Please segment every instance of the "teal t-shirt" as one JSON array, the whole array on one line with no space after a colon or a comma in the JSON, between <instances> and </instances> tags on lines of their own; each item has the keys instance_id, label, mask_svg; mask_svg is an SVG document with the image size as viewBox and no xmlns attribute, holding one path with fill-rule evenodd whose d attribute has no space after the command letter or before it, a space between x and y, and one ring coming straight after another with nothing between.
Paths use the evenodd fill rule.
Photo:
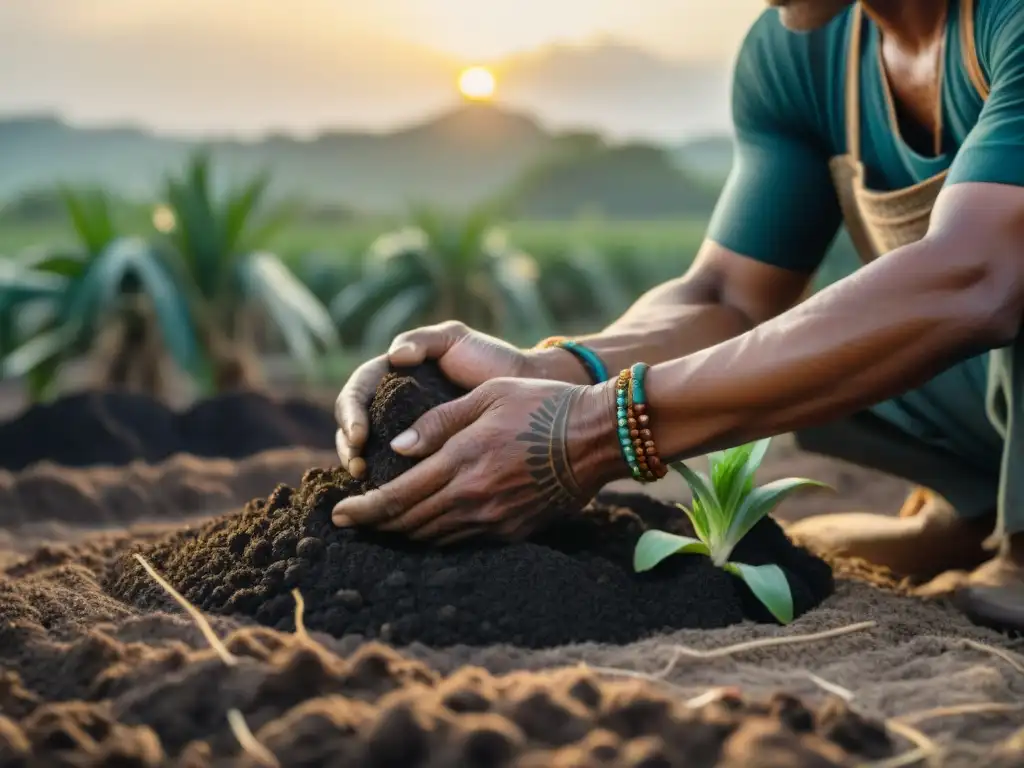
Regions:
<instances>
[{"instance_id":1,"label":"teal t-shirt","mask_svg":"<svg viewBox=\"0 0 1024 768\"><path fill-rule=\"evenodd\" d=\"M828 167L830 157L847 153L845 114L846 63L853 10L848 10L818 31L801 34L783 28L774 9L761 15L745 39L735 67L732 102L735 142L735 162L710 224L709 238L733 251L768 264L809 274L817 270L841 224L841 214ZM942 153L935 157L920 153L905 142L892 122L879 55L880 33L867 15L863 19L860 69L861 149L869 189L890 190L907 187L949 169L946 183L985 182L1024 186L1024 0L975 0L975 41L978 59L991 90L984 102L964 69L959 0L950 0L942 89ZM890 423L987 471L997 472L1003 441L986 417L985 401L988 355L964 360L921 387L870 409Z\"/></svg>"},{"instance_id":2,"label":"teal t-shirt","mask_svg":"<svg viewBox=\"0 0 1024 768\"><path fill-rule=\"evenodd\" d=\"M710 239L738 253L772 265L809 273L819 266L842 221L827 162L833 156L846 153L845 99L846 63L853 10L847 10L822 29L809 33L793 33L782 26L776 10L768 10L757 20L744 41L735 66L731 107L735 132L735 157L732 171L708 228ZM975 38L978 57L991 91L984 103L963 67L959 0L950 0L942 91L942 153L934 157L917 152L903 140L891 120L879 54L880 32L867 15L863 16L860 85L862 155L869 189L889 190L907 187L949 169L947 183L990 182L1024 186L1024 0L975 0Z\"/></svg>"}]
</instances>

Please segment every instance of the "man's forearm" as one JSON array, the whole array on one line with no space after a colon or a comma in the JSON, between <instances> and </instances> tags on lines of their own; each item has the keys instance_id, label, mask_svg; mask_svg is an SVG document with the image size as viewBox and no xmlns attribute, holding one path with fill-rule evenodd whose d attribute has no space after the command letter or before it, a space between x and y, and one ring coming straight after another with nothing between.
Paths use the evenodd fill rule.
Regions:
<instances>
[{"instance_id":1,"label":"man's forearm","mask_svg":"<svg viewBox=\"0 0 1024 768\"><path fill-rule=\"evenodd\" d=\"M662 455L672 460L842 417L920 384L958 359L1009 342L1019 330L1020 278L1016 266L998 268L970 255L965 242L952 246L924 241L893 253L775 318L733 339L677 360L653 367L648 376L648 398Z\"/></svg>"},{"instance_id":2,"label":"man's forearm","mask_svg":"<svg viewBox=\"0 0 1024 768\"><path fill-rule=\"evenodd\" d=\"M639 360L651 365L679 358L714 345L748 331L753 325L747 316L735 308L720 302L712 289L696 280L680 278L658 286L645 294L621 317L600 333L576 338L602 358L611 376ZM563 350L551 350L542 354L551 378L588 384L578 362Z\"/></svg>"}]
</instances>

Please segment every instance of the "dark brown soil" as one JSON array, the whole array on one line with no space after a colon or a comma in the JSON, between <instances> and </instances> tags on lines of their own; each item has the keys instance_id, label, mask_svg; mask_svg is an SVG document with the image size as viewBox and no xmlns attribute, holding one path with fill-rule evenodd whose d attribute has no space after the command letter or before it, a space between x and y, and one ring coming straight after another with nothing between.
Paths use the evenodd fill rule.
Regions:
<instances>
[{"instance_id":1,"label":"dark brown soil","mask_svg":"<svg viewBox=\"0 0 1024 768\"><path fill-rule=\"evenodd\" d=\"M0 471L0 529L11 530L23 526L52 522L85 527L100 527L133 523L142 520L174 521L193 516L215 514L240 507L256 496L269 494L281 482L298 482L308 468L329 458L334 452L292 448L268 451L236 461L225 459L203 459L182 453L158 464L135 462L123 467L67 468L43 462L20 472Z\"/></svg>"},{"instance_id":2,"label":"dark brown soil","mask_svg":"<svg viewBox=\"0 0 1024 768\"><path fill-rule=\"evenodd\" d=\"M180 452L202 457L243 458L266 450L293 446L329 450L334 447L335 422L329 410L303 400L277 400L255 392L239 392L210 398L183 412L175 412L157 400L140 394L116 392L90 392L64 397L52 403L33 406L16 418L0 425L0 469L19 470L45 460L68 467L127 464L137 459L154 464Z\"/></svg>"},{"instance_id":3,"label":"dark brown soil","mask_svg":"<svg viewBox=\"0 0 1024 768\"><path fill-rule=\"evenodd\" d=\"M925 719L918 716L938 708L985 702L1012 706L1024 697L1018 643L975 627L943 603L919 601L845 579L863 576L861 566L836 564L841 579L832 598L788 629L744 623L721 629L679 630L627 645L591 643L533 650L507 645L430 647L417 643L398 651L354 635L305 637L250 625L247 616L209 616L238 662L227 667L176 604L168 613L153 608L170 604L157 587L149 592L123 568L127 551L147 551L186 588L201 591L223 573L233 544L262 589L264 572L245 559L262 543L288 551L292 535L316 531L285 566L304 565L326 578L360 579L357 568L364 564L387 580L398 564L410 563L409 579L440 575L450 554L416 552L329 529L326 496L359 489L336 472L317 470L295 492L275 491L274 516L257 523L258 503L245 512L175 536L117 531L65 548L55 545L0 571L0 767L47 768L258 766L228 727L227 711L237 708L259 741L282 766L364 768L852 768L914 747L881 729L880 718L906 716L949 752L942 768L1018 768L1024 764L1020 711ZM527 558L511 589L549 590L550 574L558 575L564 611L581 602L620 601L620 553L643 520L663 527L673 508L620 495L518 551ZM757 638L776 638L831 631L829 640L745 650L711 660L678 656L679 646L719 650ZM807 672L852 691L853 709L879 720L867 720L825 695ZM649 579L679 585L664 605L689 600L690 578L669 568ZM579 571L601 564L616 580L576 593ZM746 691L690 707L686 701L722 684ZM123 602L103 589L112 573L138 597L135 604ZM332 545L363 559L350 567L326 570ZM387 588L418 601L427 589L414 591L397 576ZM182 464L182 484L191 485L202 467ZM836 636L835 630L867 619L874 627ZM252 522L257 541L246 540L238 520ZM528 619L533 596L512 606ZM473 589L493 589L483 568ZM662 679L665 685L621 677L646 674ZM358 599L375 594L372 574ZM500 560L483 561L505 579ZM98 470L89 470L80 482L98 482ZM634 618L630 611L609 619L624 624ZM274 608L292 615L291 599ZM339 601L319 604L322 615Z\"/></svg>"},{"instance_id":4,"label":"dark brown soil","mask_svg":"<svg viewBox=\"0 0 1024 768\"><path fill-rule=\"evenodd\" d=\"M251 615L263 624L281 629L294 629L291 590L298 588L306 599L308 627L338 636L357 634L398 644L420 642L432 645L511 643L534 648L580 641L627 642L668 628L723 627L746 619L771 620L743 583L699 557L675 557L650 574L639 576L631 571L632 552L639 535L650 526L693 535L687 517L672 507L644 497L604 497L581 513L566 514L555 526L523 544L437 551L391 537L333 527L329 517L335 502L363 489L342 470L310 470L297 490L282 485L268 499L251 502L244 511L176 535L145 552L148 559L191 601L206 611ZM374 437L366 457L378 483L405 469L387 446L387 439L444 398L434 369L420 368L411 376L393 376L383 383L372 409ZM824 562L791 544L775 522L766 518L738 546L734 559L752 564L777 563L788 573L798 615L817 605L833 591L831 570ZM108 576L109 591L118 598L142 606L166 604L166 598L134 560L127 556ZM385 421L388 413L397 414L397 426Z\"/></svg>"},{"instance_id":5,"label":"dark brown soil","mask_svg":"<svg viewBox=\"0 0 1024 768\"><path fill-rule=\"evenodd\" d=\"M389 448L391 440L410 427L424 413L437 406L462 396L465 392L447 380L435 364L428 363L417 367L411 372L391 372L381 384L370 408L370 428L365 453L367 464L369 485L377 487L395 478L415 465L415 460L397 454Z\"/></svg>"},{"instance_id":6,"label":"dark brown soil","mask_svg":"<svg viewBox=\"0 0 1024 768\"><path fill-rule=\"evenodd\" d=\"M61 656L36 640L33 654L24 654L0 679L0 766L109 766L151 768L158 766L262 765L241 750L228 725L228 710L238 709L260 743L288 768L560 768L581 767L668 768L694 766L730 768L852 768L863 760L891 755L894 747L883 728L859 717L838 700L811 709L797 697L781 695L755 701L730 693L696 708L645 683L603 680L585 668L494 676L479 667L465 667L448 676L379 644L366 644L346 659L309 640L266 630L240 630L225 640L237 663L229 668L210 650L197 651L178 641L151 644L168 622L155 621L111 632L93 631L63 647ZM0 590L0 616L10 620L11 605Z\"/></svg>"}]
</instances>

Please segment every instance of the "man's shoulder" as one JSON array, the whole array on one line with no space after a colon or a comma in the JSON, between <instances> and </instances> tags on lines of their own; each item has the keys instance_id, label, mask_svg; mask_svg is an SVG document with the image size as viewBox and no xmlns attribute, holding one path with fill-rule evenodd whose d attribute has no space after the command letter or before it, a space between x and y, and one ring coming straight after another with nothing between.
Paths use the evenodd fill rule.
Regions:
<instances>
[{"instance_id":1,"label":"man's shoulder","mask_svg":"<svg viewBox=\"0 0 1024 768\"><path fill-rule=\"evenodd\" d=\"M785 27L782 23L777 9L770 8L763 11L749 29L741 46L740 57L761 57L766 64L773 57L782 57L784 61L791 60L803 63L821 63L822 57L843 53L851 11L845 10L823 27L810 32L796 32Z\"/></svg>"},{"instance_id":2,"label":"man's shoulder","mask_svg":"<svg viewBox=\"0 0 1024 768\"><path fill-rule=\"evenodd\" d=\"M1017 0L974 0L976 26L979 31L997 31L1000 26L1009 23L1016 24L1021 22L1017 20L1024 18L1024 4ZM967 0L960 0L961 3Z\"/></svg>"},{"instance_id":3,"label":"man's shoulder","mask_svg":"<svg viewBox=\"0 0 1024 768\"><path fill-rule=\"evenodd\" d=\"M761 14L747 32L736 59L733 82L734 119L743 122L755 115L761 123L767 120L793 127L800 126L819 134L830 129L841 99L849 19L849 11L845 11L825 26L812 32L795 32L782 25L777 9L768 9Z\"/></svg>"},{"instance_id":4,"label":"man's shoulder","mask_svg":"<svg viewBox=\"0 0 1024 768\"><path fill-rule=\"evenodd\" d=\"M991 75L992 69L1008 56L1015 58L1024 42L1024 2L1020 0L975 0L975 39L981 63L987 74Z\"/></svg>"}]
</instances>

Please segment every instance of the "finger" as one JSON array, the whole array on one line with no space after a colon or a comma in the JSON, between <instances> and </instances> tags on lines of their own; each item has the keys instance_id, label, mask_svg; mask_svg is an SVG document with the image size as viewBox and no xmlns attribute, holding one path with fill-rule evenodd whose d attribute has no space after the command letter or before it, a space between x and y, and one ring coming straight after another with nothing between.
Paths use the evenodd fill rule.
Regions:
<instances>
[{"instance_id":1,"label":"finger","mask_svg":"<svg viewBox=\"0 0 1024 768\"><path fill-rule=\"evenodd\" d=\"M412 507L399 517L378 526L377 531L409 534L431 523L439 517L450 517L454 515L456 510L452 502L452 496L447 491L451 484L451 478L443 487Z\"/></svg>"},{"instance_id":2,"label":"finger","mask_svg":"<svg viewBox=\"0 0 1024 768\"><path fill-rule=\"evenodd\" d=\"M357 453L365 442L368 432L368 407L381 380L388 371L388 359L382 356L373 359L359 366L342 389L335 403L335 412L336 422L350 445Z\"/></svg>"},{"instance_id":3,"label":"finger","mask_svg":"<svg viewBox=\"0 0 1024 768\"><path fill-rule=\"evenodd\" d=\"M340 429L336 431L335 443L337 452L341 461L341 465L353 478L358 479L362 478L366 470L366 465L365 461L359 454L357 450L350 445L343 432Z\"/></svg>"},{"instance_id":4,"label":"finger","mask_svg":"<svg viewBox=\"0 0 1024 768\"><path fill-rule=\"evenodd\" d=\"M448 547L475 538L480 538L487 534L488 528L481 526L472 526L461 529L457 532L436 540L437 546Z\"/></svg>"},{"instance_id":5,"label":"finger","mask_svg":"<svg viewBox=\"0 0 1024 768\"><path fill-rule=\"evenodd\" d=\"M365 476L367 468L365 460L361 457L355 456L349 462L348 471L351 476L356 479L361 479Z\"/></svg>"},{"instance_id":6,"label":"finger","mask_svg":"<svg viewBox=\"0 0 1024 768\"><path fill-rule=\"evenodd\" d=\"M336 450L341 461L342 466L347 470L350 460L357 454L349 443L346 435L341 429L337 429L335 436L335 442Z\"/></svg>"},{"instance_id":7,"label":"finger","mask_svg":"<svg viewBox=\"0 0 1024 768\"><path fill-rule=\"evenodd\" d=\"M458 465L449 454L439 453L422 462L392 481L363 495L350 497L338 503L332 511L332 519L335 525L341 527L361 526L376 527L399 518L410 509L445 486L454 475Z\"/></svg>"},{"instance_id":8,"label":"finger","mask_svg":"<svg viewBox=\"0 0 1024 768\"><path fill-rule=\"evenodd\" d=\"M363 477L366 467L365 462L360 456L358 450L351 445L348 440L343 431L339 429L336 431L335 442L337 452L341 462L341 466L355 479L359 479Z\"/></svg>"},{"instance_id":9,"label":"finger","mask_svg":"<svg viewBox=\"0 0 1024 768\"><path fill-rule=\"evenodd\" d=\"M425 518L422 524L405 532L408 538L419 541L443 541L455 536L457 541L460 533L472 529L484 530L488 527L480 524L471 512L454 508L450 502L442 508L443 513L430 518Z\"/></svg>"},{"instance_id":10,"label":"finger","mask_svg":"<svg viewBox=\"0 0 1024 768\"><path fill-rule=\"evenodd\" d=\"M469 426L481 416L489 401L477 390L460 398L432 409L422 416L409 428L394 438L390 445L395 452L408 457L419 458L431 455L441 449L448 440Z\"/></svg>"},{"instance_id":11,"label":"finger","mask_svg":"<svg viewBox=\"0 0 1024 768\"><path fill-rule=\"evenodd\" d=\"M403 367L417 365L427 359L439 359L469 332L463 323L451 321L431 326L427 326L403 333L395 338L388 352L388 358L393 365Z\"/></svg>"}]
</instances>

